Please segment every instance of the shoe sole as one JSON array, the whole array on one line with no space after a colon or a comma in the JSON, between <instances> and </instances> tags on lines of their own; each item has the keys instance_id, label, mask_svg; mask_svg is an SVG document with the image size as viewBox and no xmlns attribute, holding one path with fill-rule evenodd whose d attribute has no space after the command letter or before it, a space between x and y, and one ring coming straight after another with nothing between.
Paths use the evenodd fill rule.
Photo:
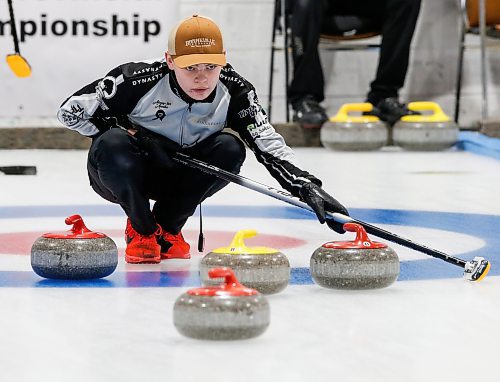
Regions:
<instances>
[{"instance_id":1,"label":"shoe sole","mask_svg":"<svg viewBox=\"0 0 500 382\"><path fill-rule=\"evenodd\" d=\"M140 260L138 261L134 260L126 259L126 262L129 264L158 264L162 261L161 260L155 261L157 260L152 261Z\"/></svg>"},{"instance_id":2,"label":"shoe sole","mask_svg":"<svg viewBox=\"0 0 500 382\"><path fill-rule=\"evenodd\" d=\"M161 259L161 256L159 256L152 254L143 254L141 257L128 255L126 253L125 257L125 261L128 263L133 264L156 264L160 263Z\"/></svg>"},{"instance_id":3,"label":"shoe sole","mask_svg":"<svg viewBox=\"0 0 500 382\"><path fill-rule=\"evenodd\" d=\"M161 254L161 258L162 260L175 259L190 259L191 257L189 253L187 254Z\"/></svg>"},{"instance_id":4,"label":"shoe sole","mask_svg":"<svg viewBox=\"0 0 500 382\"><path fill-rule=\"evenodd\" d=\"M160 260L143 260L126 258L125 261L130 264L158 264L161 262L161 258Z\"/></svg>"}]
</instances>

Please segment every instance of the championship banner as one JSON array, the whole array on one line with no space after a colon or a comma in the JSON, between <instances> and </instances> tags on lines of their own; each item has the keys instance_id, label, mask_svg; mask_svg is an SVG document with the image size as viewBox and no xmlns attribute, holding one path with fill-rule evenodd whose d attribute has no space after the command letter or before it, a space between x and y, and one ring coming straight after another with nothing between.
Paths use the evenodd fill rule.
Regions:
<instances>
[{"instance_id":1,"label":"championship banner","mask_svg":"<svg viewBox=\"0 0 500 382\"><path fill-rule=\"evenodd\" d=\"M26 58L32 69L31 77L17 78L5 61L5 56L14 53L14 45L8 9L6 0L0 6L0 51L3 55L0 66L0 127L25 127L58 126L55 115L61 103L74 92L96 79L105 76L107 72L116 66L126 62L162 57L167 47L168 33L179 19L179 0L12 0L21 55Z\"/></svg>"}]
</instances>

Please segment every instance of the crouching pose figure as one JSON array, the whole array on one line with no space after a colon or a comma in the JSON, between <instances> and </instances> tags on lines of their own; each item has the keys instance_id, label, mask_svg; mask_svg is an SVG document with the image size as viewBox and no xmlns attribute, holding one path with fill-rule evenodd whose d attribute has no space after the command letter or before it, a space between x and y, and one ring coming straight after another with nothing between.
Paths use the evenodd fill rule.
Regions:
<instances>
[{"instance_id":1,"label":"crouching pose figure","mask_svg":"<svg viewBox=\"0 0 500 382\"><path fill-rule=\"evenodd\" d=\"M295 164L293 152L270 124L259 102L253 86L236 72L226 60L220 28L210 18L194 15L182 21L170 32L167 51L164 58L158 60L125 63L112 70L105 76L82 88L65 101L58 112L58 118L65 126L93 139L88 156L88 172L92 189L107 200L120 205L128 217L125 233L127 246L124 259L129 263L158 263L163 259L190 258L190 247L180 231L202 201L224 187L228 183L210 175L175 162L170 155L175 152L181 152L230 172L238 173L245 159L245 143L283 188L300 198L313 208L321 222L325 223L325 211L349 214L343 206L321 189L321 181ZM235 131L241 139L222 130L227 127ZM340 226L335 226L336 231L343 232ZM150 199L155 201L151 210Z\"/></svg>"}]
</instances>

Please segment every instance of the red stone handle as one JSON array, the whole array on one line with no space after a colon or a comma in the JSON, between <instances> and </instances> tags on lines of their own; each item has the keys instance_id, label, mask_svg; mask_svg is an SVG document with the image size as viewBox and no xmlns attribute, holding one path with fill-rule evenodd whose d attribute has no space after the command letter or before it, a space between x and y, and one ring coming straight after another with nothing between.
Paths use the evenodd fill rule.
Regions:
<instances>
[{"instance_id":1,"label":"red stone handle","mask_svg":"<svg viewBox=\"0 0 500 382\"><path fill-rule=\"evenodd\" d=\"M209 270L208 275L211 278L224 278L225 289L226 288L243 287L239 282L236 277L232 269L227 267L223 267L221 268L214 268Z\"/></svg>"},{"instance_id":2,"label":"red stone handle","mask_svg":"<svg viewBox=\"0 0 500 382\"><path fill-rule=\"evenodd\" d=\"M364 244L362 243L369 243L370 246L372 243L367 234L363 226L359 224L351 222L346 222L348 223L344 223L343 227L345 231L354 232L356 232L356 237L354 241L355 242L360 245L367 246L366 244L362 245Z\"/></svg>"},{"instance_id":3,"label":"red stone handle","mask_svg":"<svg viewBox=\"0 0 500 382\"><path fill-rule=\"evenodd\" d=\"M77 214L69 216L65 219L65 223L68 225L73 225L72 229L71 227L71 232L75 234L76 235L80 235L88 232L92 232L85 225L81 216Z\"/></svg>"}]
</instances>

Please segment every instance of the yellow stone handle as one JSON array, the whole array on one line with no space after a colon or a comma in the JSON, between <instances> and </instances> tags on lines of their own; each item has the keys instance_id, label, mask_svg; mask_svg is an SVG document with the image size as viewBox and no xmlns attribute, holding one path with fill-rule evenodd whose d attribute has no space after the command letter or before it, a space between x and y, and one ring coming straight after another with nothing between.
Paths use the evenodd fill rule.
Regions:
<instances>
[{"instance_id":1,"label":"yellow stone handle","mask_svg":"<svg viewBox=\"0 0 500 382\"><path fill-rule=\"evenodd\" d=\"M422 102L412 102L408 104L408 108L413 111L422 111L426 112L430 111L432 114L412 115L407 115L402 117L401 120L405 122L447 122L451 120L443 111L441 107L437 103L428 101L424 101Z\"/></svg>"},{"instance_id":2,"label":"yellow stone handle","mask_svg":"<svg viewBox=\"0 0 500 382\"><path fill-rule=\"evenodd\" d=\"M370 103L346 103L341 106L338 111L336 115L330 118L330 122L348 122L359 123L374 122L379 121L379 117L369 115L365 115L357 116L348 114L354 112L368 112L373 110L373 105Z\"/></svg>"},{"instance_id":3,"label":"yellow stone handle","mask_svg":"<svg viewBox=\"0 0 500 382\"><path fill-rule=\"evenodd\" d=\"M252 229L249 229L245 230L241 230L237 232L234 236L230 245L230 247L235 248L239 248L248 250L249 249L246 245L244 241L245 238L249 238L253 237L257 235L257 231Z\"/></svg>"},{"instance_id":4,"label":"yellow stone handle","mask_svg":"<svg viewBox=\"0 0 500 382\"><path fill-rule=\"evenodd\" d=\"M280 252L276 249L265 247L249 247L245 245L244 239L253 237L257 235L257 231L252 229L247 229L245 230L241 230L236 233L233 238L230 246L218 248L212 251L213 253L238 254L268 254Z\"/></svg>"}]
</instances>

